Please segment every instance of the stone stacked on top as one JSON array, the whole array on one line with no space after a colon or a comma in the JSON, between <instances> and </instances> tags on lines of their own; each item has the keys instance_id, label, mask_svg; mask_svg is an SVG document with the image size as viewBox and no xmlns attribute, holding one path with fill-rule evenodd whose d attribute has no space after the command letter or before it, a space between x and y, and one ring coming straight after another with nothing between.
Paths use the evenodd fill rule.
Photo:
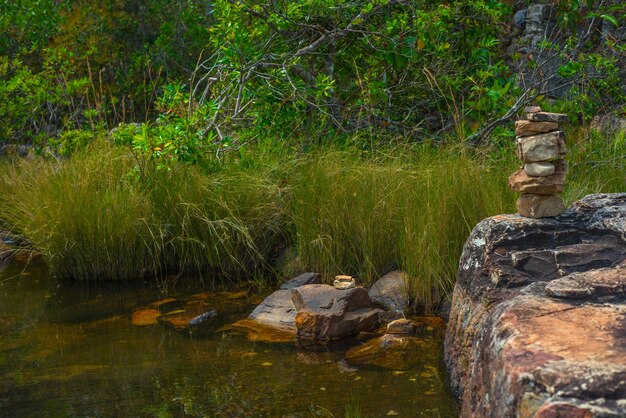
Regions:
<instances>
[{"instance_id":1,"label":"stone stacked on top","mask_svg":"<svg viewBox=\"0 0 626 418\"><path fill-rule=\"evenodd\" d=\"M559 123L569 121L568 115L544 112L537 106L532 106L524 109L526 119L515 121L517 154L524 166L509 177L509 186L513 191L521 193L516 204L518 212L523 216L533 218L554 217L560 215L565 209L565 205L560 195L562 191L567 171L567 164L564 158L566 151L564 132L559 129Z\"/></svg>"}]
</instances>

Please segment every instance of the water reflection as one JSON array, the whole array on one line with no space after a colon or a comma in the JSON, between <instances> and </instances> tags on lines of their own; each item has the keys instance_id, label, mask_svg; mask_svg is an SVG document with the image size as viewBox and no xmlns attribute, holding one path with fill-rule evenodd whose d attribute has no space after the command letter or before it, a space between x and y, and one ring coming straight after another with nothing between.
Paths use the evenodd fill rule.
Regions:
<instances>
[{"instance_id":1,"label":"water reflection","mask_svg":"<svg viewBox=\"0 0 626 418\"><path fill-rule=\"evenodd\" d=\"M208 290L197 281L180 280L163 288L146 283L124 284L55 283L41 262L31 262L25 271L21 262L11 262L0 274L0 400L0 417L130 416L309 417L344 417L347 410L358 409L364 417L384 416L391 411L405 417L454 417L457 412L440 367L443 327L424 325L418 349L409 360L410 366L392 370L365 364L351 364L344 359L347 348L362 343L358 340L317 350L297 348L294 344L272 344L250 341L242 331L225 326L245 317L260 299L242 288L231 292ZM168 309L177 310L193 301L220 312L219 323L212 325L211 332L200 335L162 325L132 325L133 313L141 309L167 309L153 303L172 297L183 305L172 302Z\"/></svg>"}]
</instances>

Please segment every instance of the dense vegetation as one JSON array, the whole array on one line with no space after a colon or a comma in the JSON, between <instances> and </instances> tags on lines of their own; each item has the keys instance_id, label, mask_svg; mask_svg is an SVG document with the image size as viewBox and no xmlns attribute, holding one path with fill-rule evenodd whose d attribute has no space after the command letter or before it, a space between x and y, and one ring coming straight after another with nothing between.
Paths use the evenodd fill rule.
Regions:
<instances>
[{"instance_id":1,"label":"dense vegetation","mask_svg":"<svg viewBox=\"0 0 626 418\"><path fill-rule=\"evenodd\" d=\"M297 255L302 266L332 275L342 273L358 275L366 284L395 267L408 271L417 307L433 309L450 289L463 242L475 224L485 216L514 211L514 196L506 188L506 178L514 169L509 118L528 101L569 114L582 126L570 128L571 172L566 197L570 202L592 191L624 191L626 142L623 132L608 137L587 128L592 116L624 105L624 45L603 34L600 23L624 27L623 5L612 2L558 2L558 35L541 47L565 59L555 71L570 93L557 101L547 95L540 77L523 86L510 63L520 58L505 52L515 34L511 27L512 5L490 0L439 3L419 0L328 1L324 0L258 2L253 0L179 1L108 0L104 1L0 0L0 143L6 156L0 175L0 224L19 238L23 246L43 255L58 277L84 279L160 278L182 272L199 273L208 280L271 278L288 273L286 259ZM28 145L29 159L12 158L20 145ZM540 62L528 66L537 75Z\"/></svg>"}]
</instances>

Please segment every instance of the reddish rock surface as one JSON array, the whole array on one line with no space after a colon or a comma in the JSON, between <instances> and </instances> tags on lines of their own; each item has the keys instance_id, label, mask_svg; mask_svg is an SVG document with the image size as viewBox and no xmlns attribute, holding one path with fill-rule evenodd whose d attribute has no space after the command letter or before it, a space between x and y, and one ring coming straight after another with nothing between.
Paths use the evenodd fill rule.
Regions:
<instances>
[{"instance_id":1,"label":"reddish rock surface","mask_svg":"<svg viewBox=\"0 0 626 418\"><path fill-rule=\"evenodd\" d=\"M339 339L357 334L362 331L370 331L376 328L379 322L379 310L370 308L370 300L367 289L359 286L346 290L340 290L328 285L318 284L311 284L292 289L291 299L297 311L295 322L298 340L302 342L323 342Z\"/></svg>"},{"instance_id":2,"label":"reddish rock surface","mask_svg":"<svg viewBox=\"0 0 626 418\"><path fill-rule=\"evenodd\" d=\"M565 179L567 172L567 165L565 160L554 161L555 170L554 174L547 176L529 176L524 169L518 170L509 177L508 183L510 188L515 192L537 194L548 195L557 194L562 192Z\"/></svg>"},{"instance_id":3,"label":"reddish rock surface","mask_svg":"<svg viewBox=\"0 0 626 418\"><path fill-rule=\"evenodd\" d=\"M626 417L626 263L626 194L590 195L575 204L560 217L545 219L529 219L510 214L486 219L475 228L465 245L459 268L445 344L445 359L451 375L452 386L461 398L461 417Z\"/></svg>"}]
</instances>

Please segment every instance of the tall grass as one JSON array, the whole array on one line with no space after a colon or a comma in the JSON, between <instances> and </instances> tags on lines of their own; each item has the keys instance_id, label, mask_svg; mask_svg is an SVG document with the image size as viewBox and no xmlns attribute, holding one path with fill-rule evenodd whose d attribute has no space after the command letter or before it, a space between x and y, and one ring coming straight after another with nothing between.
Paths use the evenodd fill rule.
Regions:
<instances>
[{"instance_id":1,"label":"tall grass","mask_svg":"<svg viewBox=\"0 0 626 418\"><path fill-rule=\"evenodd\" d=\"M410 290L419 306L427 309L436 306L453 283L457 264L463 243L476 223L487 216L513 210L514 196L506 188L502 170L490 168L460 152L441 150L437 153L421 152L403 152L408 158L363 159L343 153L326 153L302 162L293 186L292 208L296 227L299 253L305 264L330 276L341 273L355 275L368 284L392 269L402 269L408 273Z\"/></svg>"},{"instance_id":2,"label":"tall grass","mask_svg":"<svg viewBox=\"0 0 626 418\"><path fill-rule=\"evenodd\" d=\"M100 145L60 163L40 160L5 163L0 168L0 227L9 228L49 261L52 272L60 277L87 280L122 279L195 271L210 279L248 278L252 275L273 274L272 261L283 248L294 244L304 267L324 273L328 279L339 273L355 275L367 285L394 268L408 272L408 288L419 309L433 310L452 288L463 243L476 223L490 215L514 212L515 195L506 188L507 178L519 165L509 149L481 154L461 148L422 146L379 150L365 154L352 150L314 150L305 154L259 146L221 163L204 167L173 164L168 171L149 168L150 176L142 180L129 174L135 162L123 149ZM607 136L578 129L568 132L570 172L564 194L568 203L594 192L626 191L626 135Z\"/></svg>"},{"instance_id":3,"label":"tall grass","mask_svg":"<svg viewBox=\"0 0 626 418\"><path fill-rule=\"evenodd\" d=\"M0 222L26 241L47 259L53 273L59 277L86 280L113 280L191 271L215 278L226 278L251 274L264 269L273 249L283 242L286 219L280 189L265 178L265 171L245 172L234 167L211 175L201 174L196 167L174 166L171 171L155 171L146 185L131 175L133 162L123 150L103 146L61 163L38 161L5 166L0 175Z\"/></svg>"}]
</instances>

